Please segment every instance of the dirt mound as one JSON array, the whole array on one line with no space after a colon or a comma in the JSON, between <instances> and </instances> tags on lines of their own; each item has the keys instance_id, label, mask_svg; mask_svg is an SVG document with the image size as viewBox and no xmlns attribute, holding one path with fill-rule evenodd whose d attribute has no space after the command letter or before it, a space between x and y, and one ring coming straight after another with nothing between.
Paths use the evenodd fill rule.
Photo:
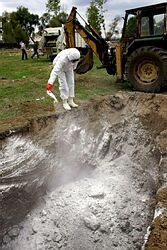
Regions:
<instances>
[{"instance_id":1,"label":"dirt mound","mask_svg":"<svg viewBox=\"0 0 167 250\"><path fill-rule=\"evenodd\" d=\"M59 112L47 118L39 118L30 122L24 129L24 133L14 133L1 142L1 164L0 168L2 172L1 184L2 198L1 216L2 228L1 234L3 250L12 249L65 249L122 249L165 249L167 246L165 241L166 237L166 195L167 135L166 131L167 125L167 96L163 95L136 93L127 93L121 92L116 95L92 100L88 103L84 103L77 109L67 112ZM30 133L25 133L27 127Z\"/></svg>"}]
</instances>

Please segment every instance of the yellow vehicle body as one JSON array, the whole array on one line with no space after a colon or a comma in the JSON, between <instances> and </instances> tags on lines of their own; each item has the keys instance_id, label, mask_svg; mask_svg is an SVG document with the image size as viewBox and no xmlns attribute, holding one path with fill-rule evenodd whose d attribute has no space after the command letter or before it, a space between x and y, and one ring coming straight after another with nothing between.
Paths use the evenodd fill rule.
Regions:
<instances>
[{"instance_id":1,"label":"yellow vehicle body","mask_svg":"<svg viewBox=\"0 0 167 250\"><path fill-rule=\"evenodd\" d=\"M81 25L76 16L77 12L77 8L73 7L69 16L65 24L66 43L67 47L76 47L75 40L75 32L78 32L87 44L87 53L84 54L81 61L78 66L78 73L84 73L92 68L93 64L93 53L98 57L102 64L99 68L106 68L108 73L116 76L116 80L119 81L127 80L134 90L146 92L158 92L165 86L167 86L167 3L161 3L159 4L151 5L128 10L126 10L125 15L122 36L120 40L115 47L109 48L107 41L103 38L87 23L85 27ZM132 34L128 34L129 17L133 16L135 22Z\"/></svg>"}]
</instances>

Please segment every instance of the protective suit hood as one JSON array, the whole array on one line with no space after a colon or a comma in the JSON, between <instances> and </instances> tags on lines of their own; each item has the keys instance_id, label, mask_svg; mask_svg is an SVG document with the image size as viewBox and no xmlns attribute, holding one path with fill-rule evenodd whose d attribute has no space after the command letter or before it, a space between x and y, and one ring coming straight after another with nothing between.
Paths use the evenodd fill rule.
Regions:
<instances>
[{"instance_id":1,"label":"protective suit hood","mask_svg":"<svg viewBox=\"0 0 167 250\"><path fill-rule=\"evenodd\" d=\"M68 52L68 56L67 56L70 61L75 60L79 60L80 58L80 54L79 50L75 48L71 48Z\"/></svg>"}]
</instances>

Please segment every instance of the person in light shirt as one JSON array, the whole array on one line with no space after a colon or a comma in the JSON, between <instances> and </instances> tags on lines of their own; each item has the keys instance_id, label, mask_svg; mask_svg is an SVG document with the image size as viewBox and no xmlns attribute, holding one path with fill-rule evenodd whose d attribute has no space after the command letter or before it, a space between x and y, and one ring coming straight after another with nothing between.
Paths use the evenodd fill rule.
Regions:
<instances>
[{"instance_id":1,"label":"person in light shirt","mask_svg":"<svg viewBox=\"0 0 167 250\"><path fill-rule=\"evenodd\" d=\"M26 60L27 59L27 55L25 43L22 41L21 40L20 44L22 52L22 60Z\"/></svg>"}]
</instances>

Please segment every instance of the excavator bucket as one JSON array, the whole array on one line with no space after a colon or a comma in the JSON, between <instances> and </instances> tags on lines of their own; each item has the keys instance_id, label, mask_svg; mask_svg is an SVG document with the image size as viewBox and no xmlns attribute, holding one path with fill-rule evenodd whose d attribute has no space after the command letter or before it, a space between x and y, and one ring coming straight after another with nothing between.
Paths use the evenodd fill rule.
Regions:
<instances>
[{"instance_id":1,"label":"excavator bucket","mask_svg":"<svg viewBox=\"0 0 167 250\"><path fill-rule=\"evenodd\" d=\"M79 74L83 74L92 69L94 61L93 63L93 53L92 49L88 48L87 51L87 53L83 55L81 55L81 58L77 66L76 73Z\"/></svg>"}]
</instances>

